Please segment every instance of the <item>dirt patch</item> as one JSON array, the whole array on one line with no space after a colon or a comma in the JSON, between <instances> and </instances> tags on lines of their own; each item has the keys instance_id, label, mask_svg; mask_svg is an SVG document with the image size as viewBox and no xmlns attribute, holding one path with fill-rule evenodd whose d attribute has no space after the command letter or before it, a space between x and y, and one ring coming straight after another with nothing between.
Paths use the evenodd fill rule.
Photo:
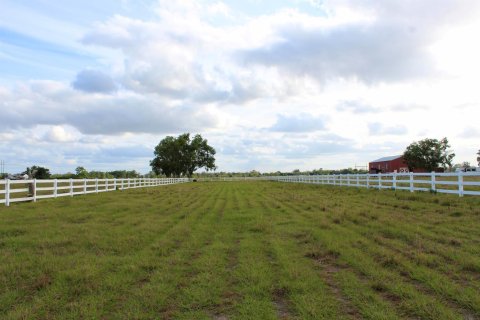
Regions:
<instances>
[{"instance_id":1,"label":"dirt patch","mask_svg":"<svg viewBox=\"0 0 480 320\"><path fill-rule=\"evenodd\" d=\"M281 287L282 288L278 288L274 289L272 293L273 297L273 302L279 319L289 319L293 318L291 317L289 309L288 296L289 293L287 288Z\"/></svg>"},{"instance_id":2,"label":"dirt patch","mask_svg":"<svg viewBox=\"0 0 480 320\"><path fill-rule=\"evenodd\" d=\"M336 263L337 255L333 254L326 254L316 259L317 264L321 265L321 271L320 271L322 278L325 282L334 296L336 300L340 303L342 311L349 315L353 319L360 319L362 318L358 310L353 306L348 298L343 295L334 277L336 273L340 271L345 268Z\"/></svg>"},{"instance_id":3,"label":"dirt patch","mask_svg":"<svg viewBox=\"0 0 480 320\"><path fill-rule=\"evenodd\" d=\"M36 291L40 291L45 288L49 286L52 282L52 278L47 274L43 274L38 277L37 277L33 283L32 288Z\"/></svg>"}]
</instances>

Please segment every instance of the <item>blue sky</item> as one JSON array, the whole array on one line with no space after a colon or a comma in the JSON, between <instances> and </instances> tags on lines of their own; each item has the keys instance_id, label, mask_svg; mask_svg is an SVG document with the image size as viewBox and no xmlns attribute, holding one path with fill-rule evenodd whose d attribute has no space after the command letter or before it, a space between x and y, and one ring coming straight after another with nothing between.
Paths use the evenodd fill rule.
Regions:
<instances>
[{"instance_id":1,"label":"blue sky","mask_svg":"<svg viewBox=\"0 0 480 320\"><path fill-rule=\"evenodd\" d=\"M352 167L383 156L401 153L409 143L420 139L448 137L457 156L455 162L474 161L479 139L480 94L476 85L480 67L478 60L480 49L475 40L480 30L479 2L472 0L379 1L365 0L282 0L213 1L190 0L174 1L51 1L47 0L23 1L3 0L0 6L0 160L5 160L8 171L15 172L32 165L44 165L56 172L73 171L77 165L91 170L130 169L147 172L153 148L163 137L187 132L200 133L217 149L219 171L260 171Z\"/></svg>"}]
</instances>

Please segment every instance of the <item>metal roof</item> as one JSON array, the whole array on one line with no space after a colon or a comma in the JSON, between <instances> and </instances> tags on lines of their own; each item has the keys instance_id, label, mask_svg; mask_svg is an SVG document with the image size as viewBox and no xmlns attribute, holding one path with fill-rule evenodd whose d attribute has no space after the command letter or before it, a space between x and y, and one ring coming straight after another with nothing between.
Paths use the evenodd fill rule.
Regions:
<instances>
[{"instance_id":1,"label":"metal roof","mask_svg":"<svg viewBox=\"0 0 480 320\"><path fill-rule=\"evenodd\" d=\"M397 155L395 156L391 156L380 158L376 160L370 162L380 162L391 161L399 158L403 156L401 155Z\"/></svg>"}]
</instances>

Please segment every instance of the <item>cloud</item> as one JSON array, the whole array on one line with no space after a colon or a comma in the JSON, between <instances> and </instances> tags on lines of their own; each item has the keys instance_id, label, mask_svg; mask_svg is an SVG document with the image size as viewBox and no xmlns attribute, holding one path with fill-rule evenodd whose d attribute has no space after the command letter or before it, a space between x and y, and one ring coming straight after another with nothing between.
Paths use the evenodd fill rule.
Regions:
<instances>
[{"instance_id":1,"label":"cloud","mask_svg":"<svg viewBox=\"0 0 480 320\"><path fill-rule=\"evenodd\" d=\"M239 53L240 60L250 66L260 65L279 69L288 75L300 77L309 76L323 83L338 79L361 81L371 85L387 82L401 82L439 74L433 61L429 48L454 17L464 16L469 10L476 11L479 6L478 1L468 0L459 1L453 0L433 1L367 1L325 1L325 8L330 14L328 19L342 21L341 13L346 11L351 15L360 15L363 19L330 24L306 24L296 20L294 14L291 20L285 22L273 30L272 41L256 48L247 49Z\"/></svg>"},{"instance_id":2,"label":"cloud","mask_svg":"<svg viewBox=\"0 0 480 320\"><path fill-rule=\"evenodd\" d=\"M243 59L247 65L261 65L279 68L289 74L297 76L310 76L323 83L339 78L344 79L356 79L368 83L400 81L418 78L433 74L435 70L427 50L427 40L423 35L410 32L402 26L383 24L351 25L338 27L327 30L320 28L311 30L295 25L288 26L279 31L278 37L283 39L272 46L250 50L246 50L243 54Z\"/></svg>"},{"instance_id":3,"label":"cloud","mask_svg":"<svg viewBox=\"0 0 480 320\"><path fill-rule=\"evenodd\" d=\"M369 123L368 125L369 133L371 135L403 135L407 133L408 132L406 127L401 125L391 126L385 126L384 124L377 122L373 123Z\"/></svg>"},{"instance_id":4,"label":"cloud","mask_svg":"<svg viewBox=\"0 0 480 320\"><path fill-rule=\"evenodd\" d=\"M262 67L250 68L238 63L234 54L243 48L268 41L267 36L270 32L272 21L256 21L233 26L219 27L209 22L205 17L219 10L228 11L224 5L200 5L197 1L176 3L160 3L157 11L160 19L148 22L117 15L104 22L100 23L83 37L82 41L85 45L118 50L123 55L122 65L118 67L122 74L116 78L123 88L141 94L157 94L166 98L195 102L226 104L246 104L256 99L273 97L280 98L291 94L296 90L292 82L279 76L277 71Z\"/></svg>"},{"instance_id":5,"label":"cloud","mask_svg":"<svg viewBox=\"0 0 480 320\"><path fill-rule=\"evenodd\" d=\"M309 132L323 130L325 129L325 117L319 116L314 116L309 114L301 113L303 114L287 116L289 115L278 115L277 120L275 124L269 128L270 131L279 132Z\"/></svg>"},{"instance_id":6,"label":"cloud","mask_svg":"<svg viewBox=\"0 0 480 320\"><path fill-rule=\"evenodd\" d=\"M51 126L48 130L41 138L42 141L55 142L72 142L77 140L77 139L73 133L62 126L56 125L55 126Z\"/></svg>"},{"instance_id":7,"label":"cloud","mask_svg":"<svg viewBox=\"0 0 480 320\"><path fill-rule=\"evenodd\" d=\"M37 125L49 125L53 126L68 125L73 127L84 134L94 134L115 135L127 132L140 133L173 133L187 131L199 131L204 129L216 127L218 122L217 117L205 107L196 105L176 104L153 95L138 95L130 93L124 93L113 96L107 95L93 96L82 92L76 91L61 83L49 81L34 81L27 85L23 85L5 95L0 104L3 111L0 126L0 132L8 129L31 128ZM45 136L51 139L66 139L58 127Z\"/></svg>"},{"instance_id":8,"label":"cloud","mask_svg":"<svg viewBox=\"0 0 480 320\"><path fill-rule=\"evenodd\" d=\"M117 86L111 77L104 73L100 71L96 70L91 70L87 69L82 71L78 73L75 80L72 84L73 87L78 90L91 93L109 93L113 92L117 90Z\"/></svg>"},{"instance_id":9,"label":"cloud","mask_svg":"<svg viewBox=\"0 0 480 320\"><path fill-rule=\"evenodd\" d=\"M350 112L355 114L370 113L375 113L381 111L381 109L379 108L374 107L370 105L360 101L343 101L337 105L336 110L343 112Z\"/></svg>"},{"instance_id":10,"label":"cloud","mask_svg":"<svg viewBox=\"0 0 480 320\"><path fill-rule=\"evenodd\" d=\"M390 110L394 112L406 112L423 110L427 110L430 108L428 107L423 105L413 104L397 104L390 107Z\"/></svg>"},{"instance_id":11,"label":"cloud","mask_svg":"<svg viewBox=\"0 0 480 320\"><path fill-rule=\"evenodd\" d=\"M466 127L458 136L458 137L468 139L478 139L478 138L480 135L480 130L473 127Z\"/></svg>"}]
</instances>

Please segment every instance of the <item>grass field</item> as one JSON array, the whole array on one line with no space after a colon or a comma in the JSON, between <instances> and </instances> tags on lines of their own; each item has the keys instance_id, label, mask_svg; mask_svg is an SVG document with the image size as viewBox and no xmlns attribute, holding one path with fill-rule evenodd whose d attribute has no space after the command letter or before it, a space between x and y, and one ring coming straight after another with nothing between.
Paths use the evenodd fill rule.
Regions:
<instances>
[{"instance_id":1,"label":"grass field","mask_svg":"<svg viewBox=\"0 0 480 320\"><path fill-rule=\"evenodd\" d=\"M0 319L362 319L480 319L480 198L421 193L382 191L343 187L265 182L205 182L111 192L17 204L7 207L0 206Z\"/></svg>"}]
</instances>

